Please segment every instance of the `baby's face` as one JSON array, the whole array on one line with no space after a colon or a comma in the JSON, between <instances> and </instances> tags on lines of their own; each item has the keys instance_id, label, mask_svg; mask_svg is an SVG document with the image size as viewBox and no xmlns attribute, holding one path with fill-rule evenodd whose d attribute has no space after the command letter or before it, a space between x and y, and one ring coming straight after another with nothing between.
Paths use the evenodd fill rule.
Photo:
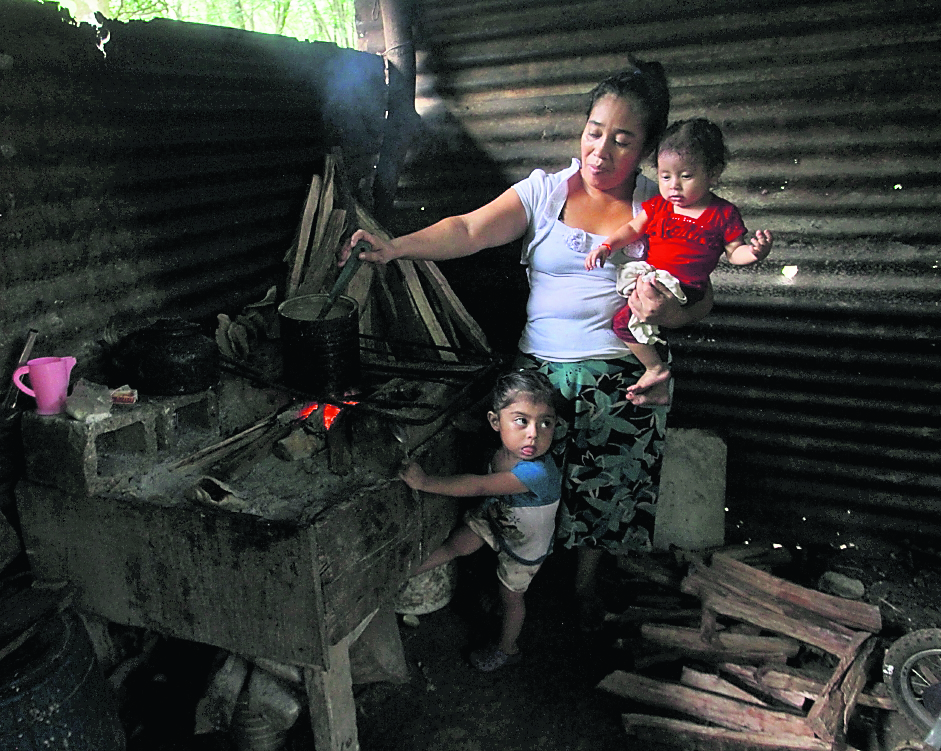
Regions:
<instances>
[{"instance_id":1,"label":"baby's face","mask_svg":"<svg viewBox=\"0 0 941 751\"><path fill-rule=\"evenodd\" d=\"M665 151L658 154L658 183L661 196L676 207L687 209L703 208L709 203L712 178L700 162L689 155L670 151Z\"/></svg>"}]
</instances>

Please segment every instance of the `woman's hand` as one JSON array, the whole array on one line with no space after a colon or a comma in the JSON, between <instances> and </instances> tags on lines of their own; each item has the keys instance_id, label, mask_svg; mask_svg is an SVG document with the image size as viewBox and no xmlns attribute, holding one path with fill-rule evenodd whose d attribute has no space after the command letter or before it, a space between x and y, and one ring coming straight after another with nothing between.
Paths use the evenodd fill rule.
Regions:
<instances>
[{"instance_id":1,"label":"woman's hand","mask_svg":"<svg viewBox=\"0 0 941 751\"><path fill-rule=\"evenodd\" d=\"M713 302L712 285L708 286L704 299L692 305L683 307L662 283L638 275L634 289L628 301L631 311L643 322L668 328L678 328L701 320L711 310Z\"/></svg>"},{"instance_id":2,"label":"woman's hand","mask_svg":"<svg viewBox=\"0 0 941 751\"><path fill-rule=\"evenodd\" d=\"M669 325L668 321L682 311L682 307L678 300L672 295L662 283L653 279L648 279L643 276L637 276L634 289L629 298L628 303L632 312L640 321L655 325Z\"/></svg>"},{"instance_id":3,"label":"woman's hand","mask_svg":"<svg viewBox=\"0 0 941 751\"><path fill-rule=\"evenodd\" d=\"M376 264L385 264L394 259L396 256L390 242L383 240L361 229L353 233L349 240L339 250L338 267L344 266L351 256L352 250L361 239L372 245L373 250L361 252L360 257L363 261Z\"/></svg>"}]
</instances>

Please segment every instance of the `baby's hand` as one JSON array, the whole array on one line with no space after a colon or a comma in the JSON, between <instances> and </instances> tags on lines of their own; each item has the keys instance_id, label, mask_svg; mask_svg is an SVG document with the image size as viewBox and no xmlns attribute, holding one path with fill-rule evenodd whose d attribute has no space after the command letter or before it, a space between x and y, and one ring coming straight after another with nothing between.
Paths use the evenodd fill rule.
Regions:
<instances>
[{"instance_id":1,"label":"baby's hand","mask_svg":"<svg viewBox=\"0 0 941 751\"><path fill-rule=\"evenodd\" d=\"M756 262L765 259L770 253L772 248L773 240L771 232L766 230L757 230L751 240L751 250Z\"/></svg>"},{"instance_id":2,"label":"baby's hand","mask_svg":"<svg viewBox=\"0 0 941 751\"><path fill-rule=\"evenodd\" d=\"M585 263L586 270L591 270L596 266L603 267L606 260L611 253L611 247L606 243L602 243L593 249L586 258Z\"/></svg>"},{"instance_id":3,"label":"baby's hand","mask_svg":"<svg viewBox=\"0 0 941 751\"><path fill-rule=\"evenodd\" d=\"M398 476L412 489L421 490L428 477L417 463L410 461L404 465Z\"/></svg>"}]
</instances>

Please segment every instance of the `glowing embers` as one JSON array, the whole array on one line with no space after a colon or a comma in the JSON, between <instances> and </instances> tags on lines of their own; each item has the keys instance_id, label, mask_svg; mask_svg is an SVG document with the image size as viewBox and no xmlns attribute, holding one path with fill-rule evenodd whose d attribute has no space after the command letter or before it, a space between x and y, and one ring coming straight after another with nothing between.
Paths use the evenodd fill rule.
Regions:
<instances>
[{"instance_id":1,"label":"glowing embers","mask_svg":"<svg viewBox=\"0 0 941 751\"><path fill-rule=\"evenodd\" d=\"M328 430L337 418L342 413L342 408L336 405L330 404L321 404L316 401L298 410L297 417L303 420L310 420L313 416L315 421L318 419L314 416L319 412L322 416L322 423L324 428ZM345 401L343 404L352 405L358 404L354 401Z\"/></svg>"}]
</instances>

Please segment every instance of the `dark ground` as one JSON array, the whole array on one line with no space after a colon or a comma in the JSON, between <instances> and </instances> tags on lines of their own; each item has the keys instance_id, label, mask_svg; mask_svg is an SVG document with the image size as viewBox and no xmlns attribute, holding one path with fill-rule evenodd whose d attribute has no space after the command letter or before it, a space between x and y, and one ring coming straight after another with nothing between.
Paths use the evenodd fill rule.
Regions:
<instances>
[{"instance_id":1,"label":"dark ground","mask_svg":"<svg viewBox=\"0 0 941 751\"><path fill-rule=\"evenodd\" d=\"M648 751L659 751L655 746L626 737L619 715L631 711L658 713L595 689L597 682L615 669L631 670L635 658L645 659L655 649L641 640L636 627L609 624L600 634L582 634L573 616L571 593L574 558L568 551L555 552L535 581L528 596L529 612L521 641L524 663L489 674L479 673L466 662L466 652L497 631L496 615L485 612L493 570L486 550L463 562L453 600L441 610L419 617L418 627L400 626L411 678L407 684L379 682L355 686L361 751L614 751L645 746ZM866 601L880 606L884 622L878 654L896 638L914 629L941 626L941 559L936 551L904 541L869 540L852 543L843 540L838 546L818 541L787 549L792 562L778 567L774 574L811 587L825 569L857 578L866 585ZM223 734L192 737L193 710L205 682L212 651L198 645L162 641L149 663L130 680L123 715L130 735L128 751L228 751L238 747ZM609 558L602 572L606 608L616 613L631 605L650 605L678 594L615 566ZM851 741L860 751L891 751L899 738L918 736L893 712L859 709ZM313 751L313 744L305 717L297 723L287 748L291 751ZM668 678L671 666L656 667Z\"/></svg>"}]
</instances>

